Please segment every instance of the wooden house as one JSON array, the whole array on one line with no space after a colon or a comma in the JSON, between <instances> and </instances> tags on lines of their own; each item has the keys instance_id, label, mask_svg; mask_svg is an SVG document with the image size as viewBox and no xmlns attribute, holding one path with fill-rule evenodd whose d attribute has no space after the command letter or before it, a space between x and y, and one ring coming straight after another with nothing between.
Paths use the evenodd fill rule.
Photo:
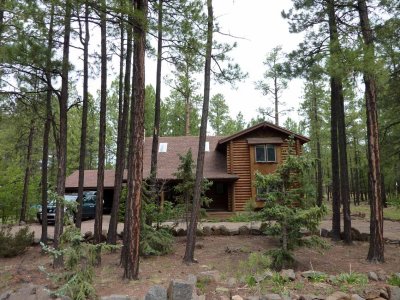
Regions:
<instances>
[{"instance_id":1,"label":"wooden house","mask_svg":"<svg viewBox=\"0 0 400 300\"><path fill-rule=\"evenodd\" d=\"M278 165L282 163L289 154L289 136L293 136L294 144L290 147L292 154L301 155L303 143L309 142L308 138L267 122L263 122L230 136L224 137L208 136L206 142L205 149L204 177L214 182L206 195L213 200L209 206L209 210L235 212L244 210L247 202L252 199L256 200L257 205L261 207L264 202L257 194L257 190L255 186L255 175L256 171L266 174L274 172ZM164 182L164 191L162 195L163 200L174 201L175 192L173 187L176 183L175 173L180 162L178 154L184 154L191 148L195 163L198 150L198 137L188 136L180 137L160 137L159 144L157 180ZM104 183L105 207L110 207L112 203L112 195L114 184L114 171L106 170ZM143 174L144 178L149 177L152 139L146 137L144 145L144 165ZM85 190L96 190L97 170L86 170L84 181ZM78 185L78 171L76 171L67 178L66 185L66 192L76 192Z\"/></svg>"}]
</instances>

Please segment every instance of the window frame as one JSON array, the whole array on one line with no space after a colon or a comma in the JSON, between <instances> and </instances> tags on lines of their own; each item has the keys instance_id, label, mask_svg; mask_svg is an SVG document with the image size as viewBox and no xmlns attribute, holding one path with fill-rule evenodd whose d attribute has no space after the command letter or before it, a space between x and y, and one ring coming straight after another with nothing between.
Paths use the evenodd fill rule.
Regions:
<instances>
[{"instance_id":1,"label":"window frame","mask_svg":"<svg viewBox=\"0 0 400 300\"><path fill-rule=\"evenodd\" d=\"M255 162L258 163L276 163L277 161L276 149L276 145L272 144L258 144L254 146ZM263 149L264 153L264 160L258 160L257 151L257 149ZM268 150L269 149L271 149L271 147L274 151L274 160L269 159Z\"/></svg>"}]
</instances>

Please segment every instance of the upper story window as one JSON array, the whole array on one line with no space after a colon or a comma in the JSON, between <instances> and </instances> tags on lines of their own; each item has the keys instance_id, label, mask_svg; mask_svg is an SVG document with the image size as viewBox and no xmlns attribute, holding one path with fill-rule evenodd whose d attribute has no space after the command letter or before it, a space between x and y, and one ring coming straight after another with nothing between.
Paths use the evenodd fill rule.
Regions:
<instances>
[{"instance_id":1,"label":"upper story window","mask_svg":"<svg viewBox=\"0 0 400 300\"><path fill-rule=\"evenodd\" d=\"M209 152L210 150L209 143L207 140L205 143L205 152Z\"/></svg>"},{"instance_id":2,"label":"upper story window","mask_svg":"<svg viewBox=\"0 0 400 300\"><path fill-rule=\"evenodd\" d=\"M255 158L256 162L276 162L276 152L275 145L271 144L264 144L262 145L256 145L255 148Z\"/></svg>"},{"instance_id":3,"label":"upper story window","mask_svg":"<svg viewBox=\"0 0 400 300\"><path fill-rule=\"evenodd\" d=\"M167 147L168 143L160 143L159 146L158 152L167 152Z\"/></svg>"}]
</instances>

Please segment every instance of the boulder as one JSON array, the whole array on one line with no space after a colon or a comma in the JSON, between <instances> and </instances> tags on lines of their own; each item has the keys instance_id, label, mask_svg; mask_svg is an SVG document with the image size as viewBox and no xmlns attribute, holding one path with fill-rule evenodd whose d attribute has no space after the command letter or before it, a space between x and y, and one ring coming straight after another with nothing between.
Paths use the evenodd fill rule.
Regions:
<instances>
[{"instance_id":1,"label":"boulder","mask_svg":"<svg viewBox=\"0 0 400 300\"><path fill-rule=\"evenodd\" d=\"M168 290L168 299L171 300L194 300L197 298L195 292L195 288L194 284L191 283L186 281L180 280L172 280L170 283Z\"/></svg>"},{"instance_id":2,"label":"boulder","mask_svg":"<svg viewBox=\"0 0 400 300\"><path fill-rule=\"evenodd\" d=\"M377 289L373 287L367 287L364 291L364 298L367 299L374 299L379 297L380 295L380 291Z\"/></svg>"},{"instance_id":3,"label":"boulder","mask_svg":"<svg viewBox=\"0 0 400 300\"><path fill-rule=\"evenodd\" d=\"M220 235L226 236L230 236L231 234L230 230L225 226L224 225L220 225L219 228Z\"/></svg>"},{"instance_id":4,"label":"boulder","mask_svg":"<svg viewBox=\"0 0 400 300\"><path fill-rule=\"evenodd\" d=\"M392 300L400 300L400 287L392 286L388 286L387 288L389 296L389 299Z\"/></svg>"},{"instance_id":5,"label":"boulder","mask_svg":"<svg viewBox=\"0 0 400 300\"><path fill-rule=\"evenodd\" d=\"M255 228L251 228L250 231L251 235L255 235L259 236L257 235L261 235L263 234L260 230Z\"/></svg>"},{"instance_id":6,"label":"boulder","mask_svg":"<svg viewBox=\"0 0 400 300\"><path fill-rule=\"evenodd\" d=\"M238 230L239 235L250 235L250 230L247 226L243 225L244 226L240 226Z\"/></svg>"},{"instance_id":7,"label":"boulder","mask_svg":"<svg viewBox=\"0 0 400 300\"><path fill-rule=\"evenodd\" d=\"M164 287L157 285L151 287L150 288L146 295L144 299L147 300L167 300L167 291Z\"/></svg>"},{"instance_id":8,"label":"boulder","mask_svg":"<svg viewBox=\"0 0 400 300\"><path fill-rule=\"evenodd\" d=\"M320 231L320 236L323 237L327 238L330 237L330 231L328 229L322 228Z\"/></svg>"},{"instance_id":9,"label":"boulder","mask_svg":"<svg viewBox=\"0 0 400 300\"><path fill-rule=\"evenodd\" d=\"M351 300L365 300L365 299L357 294L352 294L351 296Z\"/></svg>"},{"instance_id":10,"label":"boulder","mask_svg":"<svg viewBox=\"0 0 400 300\"><path fill-rule=\"evenodd\" d=\"M285 269L281 271L280 274L282 277L287 278L291 281L294 281L296 279L296 275L293 269Z\"/></svg>"},{"instance_id":11,"label":"boulder","mask_svg":"<svg viewBox=\"0 0 400 300\"><path fill-rule=\"evenodd\" d=\"M282 300L281 296L279 294L275 294L271 293L272 294L267 294L262 296L261 299L264 300Z\"/></svg>"},{"instance_id":12,"label":"boulder","mask_svg":"<svg viewBox=\"0 0 400 300\"><path fill-rule=\"evenodd\" d=\"M345 293L340 291L337 291L327 297L326 300L350 300L350 296L349 295Z\"/></svg>"},{"instance_id":13,"label":"boulder","mask_svg":"<svg viewBox=\"0 0 400 300\"><path fill-rule=\"evenodd\" d=\"M371 271L369 272L368 273L368 279L374 281L378 281L378 279L379 281L378 276L375 272Z\"/></svg>"},{"instance_id":14,"label":"boulder","mask_svg":"<svg viewBox=\"0 0 400 300\"><path fill-rule=\"evenodd\" d=\"M321 276L326 275L325 273L312 270L308 270L310 271L305 271L300 274L305 278L310 278L314 276Z\"/></svg>"},{"instance_id":15,"label":"boulder","mask_svg":"<svg viewBox=\"0 0 400 300\"><path fill-rule=\"evenodd\" d=\"M178 228L176 231L176 236L186 236L186 234L187 234L185 229L181 228Z\"/></svg>"},{"instance_id":16,"label":"boulder","mask_svg":"<svg viewBox=\"0 0 400 300\"><path fill-rule=\"evenodd\" d=\"M207 226L204 226L203 229L203 234L204 236L208 236L212 235L211 227Z\"/></svg>"},{"instance_id":17,"label":"boulder","mask_svg":"<svg viewBox=\"0 0 400 300\"><path fill-rule=\"evenodd\" d=\"M201 272L197 275L197 279L198 281L209 282L217 282L220 280L221 276L218 270L212 270L210 271L205 271Z\"/></svg>"},{"instance_id":18,"label":"boulder","mask_svg":"<svg viewBox=\"0 0 400 300\"><path fill-rule=\"evenodd\" d=\"M243 300L243 298L239 295L235 295L230 298L233 300Z\"/></svg>"},{"instance_id":19,"label":"boulder","mask_svg":"<svg viewBox=\"0 0 400 300\"><path fill-rule=\"evenodd\" d=\"M218 227L214 225L214 226L211 227L212 236L213 235L220 235L220 231L219 227Z\"/></svg>"},{"instance_id":20,"label":"boulder","mask_svg":"<svg viewBox=\"0 0 400 300\"><path fill-rule=\"evenodd\" d=\"M385 299L389 299L389 295L387 290L383 288L382 287L379 291L379 295L380 297Z\"/></svg>"},{"instance_id":21,"label":"boulder","mask_svg":"<svg viewBox=\"0 0 400 300\"><path fill-rule=\"evenodd\" d=\"M232 277L228 278L226 283L229 288L234 288L232 287L236 286L237 282L236 278Z\"/></svg>"}]
</instances>

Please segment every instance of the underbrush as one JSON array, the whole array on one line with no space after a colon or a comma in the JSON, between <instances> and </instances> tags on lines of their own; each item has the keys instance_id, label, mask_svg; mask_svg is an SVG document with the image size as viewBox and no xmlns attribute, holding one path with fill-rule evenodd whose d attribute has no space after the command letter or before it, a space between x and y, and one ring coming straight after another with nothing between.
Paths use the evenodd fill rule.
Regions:
<instances>
[{"instance_id":1,"label":"underbrush","mask_svg":"<svg viewBox=\"0 0 400 300\"><path fill-rule=\"evenodd\" d=\"M14 257L24 253L29 246L33 243L33 232L29 232L29 228L27 227L22 228L14 234L11 233L11 226L5 226L7 227L0 226L0 257Z\"/></svg>"}]
</instances>

